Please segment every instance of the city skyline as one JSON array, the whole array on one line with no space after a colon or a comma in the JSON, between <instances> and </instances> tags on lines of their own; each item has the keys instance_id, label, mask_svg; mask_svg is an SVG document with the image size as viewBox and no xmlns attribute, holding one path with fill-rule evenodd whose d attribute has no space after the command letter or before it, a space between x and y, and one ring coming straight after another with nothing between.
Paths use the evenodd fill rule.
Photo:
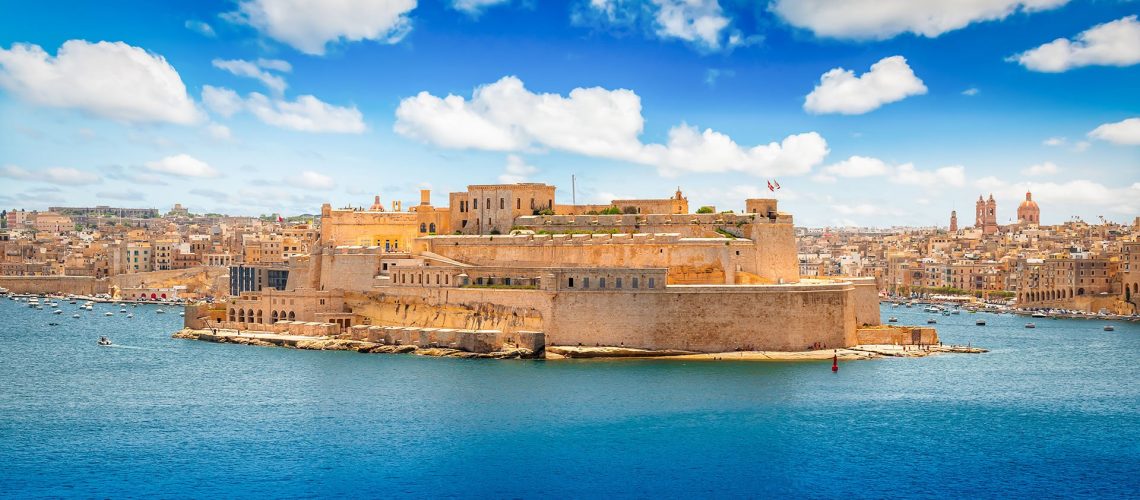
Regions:
<instances>
[{"instance_id":1,"label":"city skyline","mask_svg":"<svg viewBox=\"0 0 1140 500\"><path fill-rule=\"evenodd\" d=\"M601 0L551 3L488 0L352 2L310 11L301 1L288 11L259 0L172 5L133 2L73 6L74 14L60 19L51 4L13 6L3 22L0 56L0 206L33 209L55 205L186 206L196 211L242 215L316 213L322 204L367 206L375 194L410 205L421 187L440 193L462 191L467 184L526 181L554 184L560 201L570 201L570 177L576 175L578 203L604 203L616 198L663 198L680 185L693 204L740 211L737 200L774 196L805 226L945 226L956 209L962 226L978 194L997 198L999 225L1013 220L1027 190L1042 207L1042 224L1058 224L1075 216L1129 223L1140 211L1140 99L1132 89L1140 79L1140 27L1130 3L994 0L950 9L953 2L846 10L838 3L676 1L620 2Z\"/></svg>"}]
</instances>

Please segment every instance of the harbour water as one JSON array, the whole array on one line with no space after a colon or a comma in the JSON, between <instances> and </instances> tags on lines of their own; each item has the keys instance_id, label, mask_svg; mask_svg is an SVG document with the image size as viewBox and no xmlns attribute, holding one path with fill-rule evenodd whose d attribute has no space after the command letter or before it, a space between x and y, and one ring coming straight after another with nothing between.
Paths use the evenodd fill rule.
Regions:
<instances>
[{"instance_id":1,"label":"harbour water","mask_svg":"<svg viewBox=\"0 0 1140 500\"><path fill-rule=\"evenodd\" d=\"M625 497L759 496L854 497L1136 497L1140 491L1140 324L1117 322L1115 332L1105 332L1101 321L1035 319L1037 329L1024 329L1028 318L990 314L937 316L943 341L989 347L991 353L848 362L834 375L824 362L786 363L654 360L587 361L465 360L265 348L170 339L182 322L176 311L155 315L156 306L131 307L131 320L106 303L74 320L78 305L60 304L66 314L56 315L0 299L0 494L6 497L55 496L106 497L362 496ZM918 309L883 308L903 324L925 324L928 314ZM96 346L100 335L111 337L115 347Z\"/></svg>"}]
</instances>

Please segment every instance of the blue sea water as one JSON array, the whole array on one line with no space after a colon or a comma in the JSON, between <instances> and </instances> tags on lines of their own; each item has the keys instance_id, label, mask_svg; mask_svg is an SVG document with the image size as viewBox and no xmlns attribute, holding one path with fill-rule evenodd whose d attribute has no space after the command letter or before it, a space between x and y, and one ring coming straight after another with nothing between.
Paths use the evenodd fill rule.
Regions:
<instances>
[{"instance_id":1,"label":"blue sea water","mask_svg":"<svg viewBox=\"0 0 1140 500\"><path fill-rule=\"evenodd\" d=\"M105 303L73 320L74 304L58 316L0 299L0 497L310 497L314 496L597 497L795 496L800 497L1068 497L1135 498L1140 492L1140 324L1116 323L1116 332L1104 332L1102 321L1036 319L1037 329L1024 329L1025 318L984 314L938 317L943 341L989 347L990 354L847 362L833 375L827 362L773 363L748 362L463 360L251 347L170 339L182 321L177 314L154 314L155 306L138 306L132 320ZM926 313L902 308L883 311L907 324L925 324ZM118 347L96 347L99 335L111 336ZM976 317L986 317L989 326L974 326Z\"/></svg>"}]
</instances>

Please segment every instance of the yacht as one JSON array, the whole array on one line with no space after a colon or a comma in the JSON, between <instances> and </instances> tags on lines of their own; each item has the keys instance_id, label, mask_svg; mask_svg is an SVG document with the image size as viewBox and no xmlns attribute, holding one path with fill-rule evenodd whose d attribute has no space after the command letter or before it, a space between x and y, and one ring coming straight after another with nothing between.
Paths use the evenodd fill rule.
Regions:
<instances>
[{"instance_id":1,"label":"yacht","mask_svg":"<svg viewBox=\"0 0 1140 500\"><path fill-rule=\"evenodd\" d=\"M108 311L103 315L108 316L112 316L115 314L112 312Z\"/></svg>"},{"instance_id":2,"label":"yacht","mask_svg":"<svg viewBox=\"0 0 1140 500\"><path fill-rule=\"evenodd\" d=\"M979 319L974 323L978 326L984 326L986 325L986 321L983 319Z\"/></svg>"},{"instance_id":3,"label":"yacht","mask_svg":"<svg viewBox=\"0 0 1140 500\"><path fill-rule=\"evenodd\" d=\"M63 311L59 309L56 309L52 311L52 314L58 315L63 313Z\"/></svg>"},{"instance_id":4,"label":"yacht","mask_svg":"<svg viewBox=\"0 0 1140 500\"><path fill-rule=\"evenodd\" d=\"M36 297L31 297L27 299L27 303L29 308L35 308L40 305L39 304L39 299Z\"/></svg>"},{"instance_id":5,"label":"yacht","mask_svg":"<svg viewBox=\"0 0 1140 500\"><path fill-rule=\"evenodd\" d=\"M1045 318L1048 316L1044 313L1040 312L1034 312L1031 316L1034 318Z\"/></svg>"},{"instance_id":6,"label":"yacht","mask_svg":"<svg viewBox=\"0 0 1140 500\"><path fill-rule=\"evenodd\" d=\"M76 313L71 316L74 318L80 318L81 316L80 314Z\"/></svg>"},{"instance_id":7,"label":"yacht","mask_svg":"<svg viewBox=\"0 0 1140 500\"><path fill-rule=\"evenodd\" d=\"M163 314L166 312L162 309L160 308L155 311L156 314Z\"/></svg>"},{"instance_id":8,"label":"yacht","mask_svg":"<svg viewBox=\"0 0 1140 500\"><path fill-rule=\"evenodd\" d=\"M1034 329L1036 326L1034 323L1030 322L1025 324L1025 328Z\"/></svg>"}]
</instances>

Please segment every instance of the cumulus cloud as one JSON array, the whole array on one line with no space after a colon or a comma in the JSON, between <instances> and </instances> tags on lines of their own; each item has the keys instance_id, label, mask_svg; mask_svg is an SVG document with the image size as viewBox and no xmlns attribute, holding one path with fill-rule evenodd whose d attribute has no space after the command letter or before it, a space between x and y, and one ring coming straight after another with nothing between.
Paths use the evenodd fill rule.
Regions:
<instances>
[{"instance_id":1,"label":"cumulus cloud","mask_svg":"<svg viewBox=\"0 0 1140 500\"><path fill-rule=\"evenodd\" d=\"M289 177L286 182L289 184L300 188L326 190L331 189L336 186L334 180L329 176L313 171L303 171L299 176Z\"/></svg>"},{"instance_id":2,"label":"cumulus cloud","mask_svg":"<svg viewBox=\"0 0 1140 500\"><path fill-rule=\"evenodd\" d=\"M902 56L891 56L883 59L872 65L870 71L856 77L853 71L840 68L835 68L823 74L819 83L805 99L804 110L817 114L833 113L850 114L862 114L876 109L885 104L901 100L909 96L925 94L927 89L923 82L917 77Z\"/></svg>"},{"instance_id":3,"label":"cumulus cloud","mask_svg":"<svg viewBox=\"0 0 1140 500\"><path fill-rule=\"evenodd\" d=\"M880 159L860 156L852 156L852 157L824 168L824 172L832 176L843 177L858 177L879 176L888 174L893 168Z\"/></svg>"},{"instance_id":4,"label":"cumulus cloud","mask_svg":"<svg viewBox=\"0 0 1140 500\"><path fill-rule=\"evenodd\" d=\"M95 193L96 196L101 199L110 199L126 201L141 201L145 199L145 195L143 192L128 188L123 190L114 190L100 191Z\"/></svg>"},{"instance_id":5,"label":"cumulus cloud","mask_svg":"<svg viewBox=\"0 0 1140 500\"><path fill-rule=\"evenodd\" d=\"M1057 146L1061 146L1067 143L1067 139L1064 137L1050 137L1042 142L1043 145L1056 147Z\"/></svg>"},{"instance_id":6,"label":"cumulus cloud","mask_svg":"<svg viewBox=\"0 0 1140 500\"><path fill-rule=\"evenodd\" d=\"M408 15L417 5L417 0L242 0L238 6L238 10L225 15L228 19L250 25L266 36L291 46L304 53L312 55L324 55L329 43L368 40L391 44L398 42L411 31L411 21Z\"/></svg>"},{"instance_id":7,"label":"cumulus cloud","mask_svg":"<svg viewBox=\"0 0 1140 500\"><path fill-rule=\"evenodd\" d=\"M15 165L5 165L0 170L0 177L36 182L42 182L60 185L87 185L102 182L102 178L94 173L79 170L74 168L54 167L31 171Z\"/></svg>"},{"instance_id":8,"label":"cumulus cloud","mask_svg":"<svg viewBox=\"0 0 1140 500\"><path fill-rule=\"evenodd\" d=\"M930 188L942 186L959 187L965 185L965 170L963 166L948 166L929 171L918 170L913 164L908 163L898 166L893 174L889 179L892 183L920 186Z\"/></svg>"},{"instance_id":9,"label":"cumulus cloud","mask_svg":"<svg viewBox=\"0 0 1140 500\"><path fill-rule=\"evenodd\" d=\"M821 162L828 152L826 141L815 132L793 135L781 141L747 148L738 145L726 135L709 129L701 130L686 124L675 126L669 131L667 144L643 144L639 139L644 124L639 96L627 89L576 88L567 95L531 93L517 77L509 76L491 84L476 88L471 99L453 95L441 98L426 92L402 100L396 112L395 132L446 148L520 151L547 148L594 157L623 160L657 167L663 174L670 175L682 172L716 172L739 171L757 175L802 174Z\"/></svg>"},{"instance_id":10,"label":"cumulus cloud","mask_svg":"<svg viewBox=\"0 0 1140 500\"><path fill-rule=\"evenodd\" d=\"M1118 122L1102 124L1088 133L1089 137L1110 142L1121 145L1140 145L1140 118L1129 118Z\"/></svg>"},{"instance_id":11,"label":"cumulus cloud","mask_svg":"<svg viewBox=\"0 0 1140 500\"><path fill-rule=\"evenodd\" d=\"M504 172L499 177L499 182L510 184L527 182L529 177L538 172L537 168L527 164L523 158L513 154L507 156L507 162Z\"/></svg>"},{"instance_id":12,"label":"cumulus cloud","mask_svg":"<svg viewBox=\"0 0 1140 500\"><path fill-rule=\"evenodd\" d=\"M283 94L287 85L284 78L264 70L258 63L242 60L232 60L214 59L211 64L217 68L227 71L237 76L252 78L258 80L277 95ZM261 60L268 63L275 68L284 67L289 67L287 62L275 60ZM280 63L284 63L283 67Z\"/></svg>"},{"instance_id":13,"label":"cumulus cloud","mask_svg":"<svg viewBox=\"0 0 1140 500\"><path fill-rule=\"evenodd\" d=\"M812 31L816 36L851 39L885 39L907 33L933 38L947 32L963 28L974 22L999 20L1019 11L1030 12L1055 8L1066 4L1069 0L933 0L911 1L857 0L774 0L768 8L786 22L794 26Z\"/></svg>"},{"instance_id":14,"label":"cumulus cloud","mask_svg":"<svg viewBox=\"0 0 1140 500\"><path fill-rule=\"evenodd\" d=\"M451 3L452 8L474 16L481 14L483 10L489 7L501 4L507 3L511 0L452 0Z\"/></svg>"},{"instance_id":15,"label":"cumulus cloud","mask_svg":"<svg viewBox=\"0 0 1140 500\"><path fill-rule=\"evenodd\" d=\"M980 91L979 89L975 87L971 87L966 89L961 92L962 95L969 96L974 96L979 95Z\"/></svg>"},{"instance_id":16,"label":"cumulus cloud","mask_svg":"<svg viewBox=\"0 0 1140 500\"><path fill-rule=\"evenodd\" d=\"M973 184L978 188L991 191L1005 186L1008 184L995 176L987 176L977 179Z\"/></svg>"},{"instance_id":17,"label":"cumulus cloud","mask_svg":"<svg viewBox=\"0 0 1140 500\"><path fill-rule=\"evenodd\" d=\"M1140 63L1140 25L1135 14L1113 21L1097 25L1079 34L1072 40L1061 38L1008 58L1012 62L1017 62L1028 69L1040 72L1063 72L1070 69L1093 65L1116 66L1128 66Z\"/></svg>"},{"instance_id":18,"label":"cumulus cloud","mask_svg":"<svg viewBox=\"0 0 1140 500\"><path fill-rule=\"evenodd\" d=\"M232 139L232 134L229 128L223 124L212 123L206 126L206 130L211 138L222 141L228 141Z\"/></svg>"},{"instance_id":19,"label":"cumulus cloud","mask_svg":"<svg viewBox=\"0 0 1140 500\"><path fill-rule=\"evenodd\" d=\"M195 178L209 178L216 177L220 174L216 169L204 162L186 154L178 154L180 155L168 156L156 161L146 162L145 167L154 172L180 177Z\"/></svg>"},{"instance_id":20,"label":"cumulus cloud","mask_svg":"<svg viewBox=\"0 0 1140 500\"><path fill-rule=\"evenodd\" d=\"M746 35L740 30L732 27L733 19L726 14L717 0L590 0L575 12L571 22L580 25L594 25L604 29L633 30L643 29L648 34L664 40L681 40L702 51L715 52L758 43L763 39L757 35Z\"/></svg>"},{"instance_id":21,"label":"cumulus cloud","mask_svg":"<svg viewBox=\"0 0 1140 500\"><path fill-rule=\"evenodd\" d=\"M1033 165L1021 170L1021 174L1028 176L1044 176L1056 174L1060 171L1059 167L1053 163L1049 161Z\"/></svg>"},{"instance_id":22,"label":"cumulus cloud","mask_svg":"<svg viewBox=\"0 0 1140 500\"><path fill-rule=\"evenodd\" d=\"M1007 184L994 190L995 197L1002 201L1016 202L1023 199L1026 192L1032 192L1034 200L1045 210L1058 210L1069 209L1065 213L1075 213L1086 212L1090 207L1127 216L1133 216L1140 211L1140 182L1122 187L1109 187L1093 181L1081 179L1064 182L1026 182Z\"/></svg>"},{"instance_id":23,"label":"cumulus cloud","mask_svg":"<svg viewBox=\"0 0 1140 500\"><path fill-rule=\"evenodd\" d=\"M355 107L344 107L328 104L311 95L302 95L292 101L276 98L271 98L256 92L251 93L244 99L231 89L208 86L203 87L202 100L210 110L224 117L229 117L240 111L248 111L264 123L278 127L298 131L320 133L363 133L367 128L364 122L362 113Z\"/></svg>"},{"instance_id":24,"label":"cumulus cloud","mask_svg":"<svg viewBox=\"0 0 1140 500\"><path fill-rule=\"evenodd\" d=\"M92 115L130 123L160 122L191 124L199 122L203 116L186 92L186 88L175 69L161 56L121 42L104 42L92 43L82 40L69 40L62 45L54 58L37 45L16 44L10 49L0 49L0 86L23 99L36 105L77 109Z\"/></svg>"}]
</instances>

